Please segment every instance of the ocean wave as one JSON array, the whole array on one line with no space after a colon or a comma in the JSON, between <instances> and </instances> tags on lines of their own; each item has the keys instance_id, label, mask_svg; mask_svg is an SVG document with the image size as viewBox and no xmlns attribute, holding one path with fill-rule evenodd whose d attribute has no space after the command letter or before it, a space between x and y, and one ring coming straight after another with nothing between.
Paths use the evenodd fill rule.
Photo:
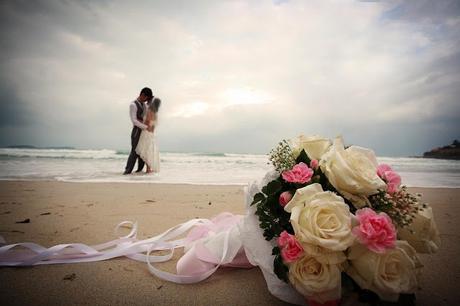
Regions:
<instances>
[{"instance_id":1,"label":"ocean wave","mask_svg":"<svg viewBox=\"0 0 460 306\"><path fill-rule=\"evenodd\" d=\"M98 150L92 149L70 149L20 148L0 148L0 159L4 160L13 159L55 159L59 160L72 159L83 159L100 160L104 159L111 160L117 160L126 159L129 154L129 150L120 150L102 149ZM242 163L256 163L262 159L267 160L266 155L246 154L219 153L213 152L176 153L176 152L160 152L162 161L181 163Z\"/></svg>"},{"instance_id":2,"label":"ocean wave","mask_svg":"<svg viewBox=\"0 0 460 306\"><path fill-rule=\"evenodd\" d=\"M176 153L160 152L161 168L160 178L149 176L122 176L126 163L128 151L119 150L43 149L22 149L0 148L0 180L11 180L20 179L43 180L88 181L116 181L168 183L215 184L242 184L260 179L272 167L268 162L267 155L222 153L218 155L205 153ZM460 187L460 161L448 161L414 158L400 158L378 157L379 163L386 163L392 166L401 176L405 185L423 187Z\"/></svg>"},{"instance_id":3,"label":"ocean wave","mask_svg":"<svg viewBox=\"0 0 460 306\"><path fill-rule=\"evenodd\" d=\"M117 155L115 150L101 149L103 150L89 150L67 149L46 149L42 148L38 149L30 149L8 148L0 148L0 158L5 159L13 158L17 158L58 159L121 159L120 155Z\"/></svg>"},{"instance_id":4,"label":"ocean wave","mask_svg":"<svg viewBox=\"0 0 460 306\"><path fill-rule=\"evenodd\" d=\"M76 150L76 148L69 146L56 146L42 147L38 147L31 145L11 145L3 148L12 149L27 149L46 150L52 149L55 150L64 150L62 149L69 150Z\"/></svg>"},{"instance_id":5,"label":"ocean wave","mask_svg":"<svg viewBox=\"0 0 460 306\"><path fill-rule=\"evenodd\" d=\"M193 156L199 156L216 157L225 157L227 156L226 153L219 153L215 152L217 153L209 152L210 153L206 152L200 152L196 153L192 153Z\"/></svg>"}]
</instances>

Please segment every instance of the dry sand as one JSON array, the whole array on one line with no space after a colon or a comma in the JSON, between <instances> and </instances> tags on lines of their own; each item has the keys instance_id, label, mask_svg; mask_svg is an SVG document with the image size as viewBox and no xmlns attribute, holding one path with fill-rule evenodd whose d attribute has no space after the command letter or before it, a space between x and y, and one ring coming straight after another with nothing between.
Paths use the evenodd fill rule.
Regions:
<instances>
[{"instance_id":1,"label":"dry sand","mask_svg":"<svg viewBox=\"0 0 460 306\"><path fill-rule=\"evenodd\" d=\"M226 210L239 215L245 213L243 188L239 186L213 186L146 184L36 182L6 182L0 182L0 233L8 243L31 241L47 246L63 243L80 242L88 244L97 244L114 238L113 230L116 224L125 220L136 220L139 224L139 238L148 238L184 221L195 218L208 218ZM145 264L124 258L101 262L76 264L41 266L26 268L0 268L0 305L44 305L59 304L119 305L124 304L153 305L287 305L269 294L260 269L221 269L204 282L192 285L180 285L160 280L149 273ZM460 282L460 235L457 231L460 220L460 189L441 189L411 188L413 192L423 193L423 200L432 204L442 240L442 249L436 255L421 255L425 267L420 290L417 294L417 305L460 305L460 292L457 287ZM173 272L175 261L158 267ZM30 223L15 223L30 218Z\"/></svg>"}]
</instances>

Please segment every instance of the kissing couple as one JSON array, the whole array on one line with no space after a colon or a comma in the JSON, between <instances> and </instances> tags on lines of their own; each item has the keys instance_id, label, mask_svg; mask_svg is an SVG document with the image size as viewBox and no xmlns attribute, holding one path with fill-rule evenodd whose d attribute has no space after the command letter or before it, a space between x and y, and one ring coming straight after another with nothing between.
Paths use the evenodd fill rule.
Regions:
<instances>
[{"instance_id":1,"label":"kissing couple","mask_svg":"<svg viewBox=\"0 0 460 306\"><path fill-rule=\"evenodd\" d=\"M158 98L153 96L152 90L146 86L141 91L137 99L130 103L129 110L130 118L133 125L131 136L131 149L123 175L131 174L137 159L138 165L136 173L142 172L144 165L147 164L147 169L146 173L158 173L160 170L159 151L155 139L155 133L154 133L157 123L158 111L162 101Z\"/></svg>"}]
</instances>

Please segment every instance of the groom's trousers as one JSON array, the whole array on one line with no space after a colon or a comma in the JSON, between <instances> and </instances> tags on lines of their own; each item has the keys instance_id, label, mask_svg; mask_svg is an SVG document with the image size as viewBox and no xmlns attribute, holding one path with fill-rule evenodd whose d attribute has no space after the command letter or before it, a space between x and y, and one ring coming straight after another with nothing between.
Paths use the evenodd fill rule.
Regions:
<instances>
[{"instance_id":1,"label":"groom's trousers","mask_svg":"<svg viewBox=\"0 0 460 306\"><path fill-rule=\"evenodd\" d=\"M131 151L128 158L124 173L127 174L131 173L135 165L137 159L138 163L138 167L137 172L141 172L143 168L145 163L144 162L136 152L136 148L140 139L141 129L135 126L132 130L131 137Z\"/></svg>"}]
</instances>

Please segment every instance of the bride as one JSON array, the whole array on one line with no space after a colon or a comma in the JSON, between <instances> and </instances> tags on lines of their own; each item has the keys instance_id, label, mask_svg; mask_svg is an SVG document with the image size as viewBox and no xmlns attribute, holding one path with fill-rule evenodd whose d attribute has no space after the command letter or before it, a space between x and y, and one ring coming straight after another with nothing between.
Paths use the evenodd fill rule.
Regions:
<instances>
[{"instance_id":1,"label":"bride","mask_svg":"<svg viewBox=\"0 0 460 306\"><path fill-rule=\"evenodd\" d=\"M148 104L147 114L146 114L144 122L148 127L148 129L142 131L138 144L136 148L136 152L142 159L146 163L147 167L147 173L158 173L160 169L159 153L158 146L155 141L155 135L154 131L157 121L157 115L161 102L160 98L154 98L152 102Z\"/></svg>"}]
</instances>

